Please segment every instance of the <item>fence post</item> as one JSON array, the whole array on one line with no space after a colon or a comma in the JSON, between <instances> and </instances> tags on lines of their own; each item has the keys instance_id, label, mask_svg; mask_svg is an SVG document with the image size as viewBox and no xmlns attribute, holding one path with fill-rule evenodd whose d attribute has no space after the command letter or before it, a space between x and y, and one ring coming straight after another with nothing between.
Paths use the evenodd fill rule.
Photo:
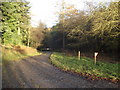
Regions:
<instances>
[{"instance_id":1,"label":"fence post","mask_svg":"<svg viewBox=\"0 0 120 90\"><path fill-rule=\"evenodd\" d=\"M78 60L80 60L80 51L78 51Z\"/></svg>"},{"instance_id":2,"label":"fence post","mask_svg":"<svg viewBox=\"0 0 120 90\"><path fill-rule=\"evenodd\" d=\"M96 64L96 58L98 54L98 52L95 52L94 55L94 64Z\"/></svg>"}]
</instances>

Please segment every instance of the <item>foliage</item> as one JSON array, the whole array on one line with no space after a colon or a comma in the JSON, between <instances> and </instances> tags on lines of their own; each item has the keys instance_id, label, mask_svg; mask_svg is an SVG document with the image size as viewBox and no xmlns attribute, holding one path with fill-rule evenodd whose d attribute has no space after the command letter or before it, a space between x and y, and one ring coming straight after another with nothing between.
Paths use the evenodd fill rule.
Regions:
<instances>
[{"instance_id":1,"label":"foliage","mask_svg":"<svg viewBox=\"0 0 120 90\"><path fill-rule=\"evenodd\" d=\"M39 55L42 53L38 53L37 50L30 47L22 46L18 46L20 45L14 46L15 45L11 46L2 46L2 64L5 64L11 61L19 60L24 58L28 58L26 57L31 56Z\"/></svg>"},{"instance_id":2,"label":"foliage","mask_svg":"<svg viewBox=\"0 0 120 90\"><path fill-rule=\"evenodd\" d=\"M41 43L43 39L45 36L45 34L47 31L46 25L42 22L40 22L38 27L32 27L30 30L30 46L36 48L39 46L41 46Z\"/></svg>"},{"instance_id":3,"label":"foliage","mask_svg":"<svg viewBox=\"0 0 120 90\"><path fill-rule=\"evenodd\" d=\"M52 64L66 71L73 71L79 73L90 75L93 75L97 77L105 78L109 78L114 80L116 79L120 79L120 74L118 72L118 65L120 64L114 64L105 62L97 61L97 63L95 66L94 61L95 60L85 57L81 57L81 58L79 61L77 57L66 56L64 53L59 53L55 52L51 55L50 59L51 57L51 60Z\"/></svg>"},{"instance_id":4,"label":"foliage","mask_svg":"<svg viewBox=\"0 0 120 90\"><path fill-rule=\"evenodd\" d=\"M23 2L2 2L0 3L0 7L2 15L2 17L0 18L2 22L1 25L2 23L1 31L0 31L2 34L2 43L5 44L15 44L13 45L21 44L25 44L25 45L27 44L28 36L28 26L30 17L29 16L29 11L30 7L28 5L29 3L25 1Z\"/></svg>"},{"instance_id":5,"label":"foliage","mask_svg":"<svg viewBox=\"0 0 120 90\"><path fill-rule=\"evenodd\" d=\"M102 40L101 44L107 46L109 50L116 51L118 48L118 39L120 34L119 30L120 32L120 28L118 24L119 24L119 20L118 9L118 3L114 2L112 2L107 9L106 7L103 8L98 8L97 12L94 12L93 18L94 18L93 22L94 24L92 29L93 35ZM111 47L112 45L112 49Z\"/></svg>"},{"instance_id":6,"label":"foliage","mask_svg":"<svg viewBox=\"0 0 120 90\"><path fill-rule=\"evenodd\" d=\"M51 38L48 39L48 40L53 43L46 46L50 47L52 46L57 47L56 41L58 43L60 43L58 44L62 46L57 48L60 49L62 48L63 40L64 38L65 42L65 49L76 50L78 51L79 50L83 52L87 52L96 51L104 53L113 54L119 56L118 53L119 53L120 45L119 41L120 41L119 36L120 38L120 29L119 22L120 24L118 9L119 3L117 2L111 2L108 4L101 4L94 8L95 6L90 6L90 10L92 10L88 12L84 11L80 11L71 6L65 6L61 14L60 12L60 18L59 23L52 27L52 29L51 33L55 33L53 34L49 34ZM64 33L64 37L63 39L63 35ZM55 39L55 40L53 39L54 37ZM93 7L93 9L91 8ZM64 14L63 12L64 10ZM55 37L56 36L58 37Z\"/></svg>"}]
</instances>

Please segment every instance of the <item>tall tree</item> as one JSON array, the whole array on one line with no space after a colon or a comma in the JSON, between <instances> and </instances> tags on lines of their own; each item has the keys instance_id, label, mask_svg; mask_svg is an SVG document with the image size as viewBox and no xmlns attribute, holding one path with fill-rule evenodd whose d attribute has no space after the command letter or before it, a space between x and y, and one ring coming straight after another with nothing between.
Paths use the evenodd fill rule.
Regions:
<instances>
[{"instance_id":1,"label":"tall tree","mask_svg":"<svg viewBox=\"0 0 120 90\"><path fill-rule=\"evenodd\" d=\"M63 48L64 49L65 49L66 43L67 42L66 39L66 32L69 28L68 27L69 22L72 22L70 20L72 19L69 19L77 15L79 11L74 7L74 5L67 4L64 0L62 0L61 4L60 5L60 10L58 14L59 14L59 26L57 27L59 27L58 31L59 29L63 32L62 36L63 42L62 41L63 46L62 44ZM72 26L73 26L73 25L72 24Z\"/></svg>"},{"instance_id":2,"label":"tall tree","mask_svg":"<svg viewBox=\"0 0 120 90\"><path fill-rule=\"evenodd\" d=\"M43 39L46 32L46 25L42 22L40 22L38 27L32 27L30 31L30 37L31 35L30 40L30 46L35 47L33 48L38 48L36 47L41 46L41 43Z\"/></svg>"},{"instance_id":3,"label":"tall tree","mask_svg":"<svg viewBox=\"0 0 120 90\"><path fill-rule=\"evenodd\" d=\"M29 3L25 1L21 2L0 2L0 7L2 15L1 22L2 20L2 28L0 32L2 32L2 43L5 44L25 44L25 45L27 44L28 34L28 27L27 27L29 24L29 18L30 20L29 11L30 7L28 5Z\"/></svg>"},{"instance_id":4,"label":"tall tree","mask_svg":"<svg viewBox=\"0 0 120 90\"><path fill-rule=\"evenodd\" d=\"M118 10L118 2L111 2L109 6L107 7L102 7L98 8L98 11L95 11L94 14L94 18L93 22L94 20L94 24L92 30L92 31L94 34L96 36L101 39L101 44L109 48L106 48L112 51L110 52L115 51L118 49L118 36L120 35L120 31L119 22L120 22Z\"/></svg>"}]
</instances>

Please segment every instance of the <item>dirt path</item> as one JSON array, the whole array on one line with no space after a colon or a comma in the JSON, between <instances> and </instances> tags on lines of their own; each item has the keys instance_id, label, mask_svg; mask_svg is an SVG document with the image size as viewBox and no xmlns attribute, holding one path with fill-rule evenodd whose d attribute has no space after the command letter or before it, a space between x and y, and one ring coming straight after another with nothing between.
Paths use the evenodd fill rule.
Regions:
<instances>
[{"instance_id":1,"label":"dirt path","mask_svg":"<svg viewBox=\"0 0 120 90\"><path fill-rule=\"evenodd\" d=\"M3 78L2 82L3 88L118 88L118 85L112 83L104 80L94 81L88 81L86 78L78 76L79 75L75 75L68 73L66 73L60 70L55 67L52 66L48 60L51 53L49 52L45 52L47 53L38 56L30 57L26 59L20 61L14 62L13 62L10 64L5 66L6 70L7 71L3 71Z\"/></svg>"}]
</instances>

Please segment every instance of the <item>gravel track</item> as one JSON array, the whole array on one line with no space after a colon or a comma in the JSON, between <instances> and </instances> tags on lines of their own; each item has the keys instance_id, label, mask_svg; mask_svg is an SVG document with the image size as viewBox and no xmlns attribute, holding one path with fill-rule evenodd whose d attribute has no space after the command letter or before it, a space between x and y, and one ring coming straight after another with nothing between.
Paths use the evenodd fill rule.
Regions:
<instances>
[{"instance_id":1,"label":"gravel track","mask_svg":"<svg viewBox=\"0 0 120 90\"><path fill-rule=\"evenodd\" d=\"M50 64L49 59L49 58L51 54L50 52L47 52L40 55L31 57L18 61L12 62L4 67L6 71L3 71L2 74L2 87L5 88L118 88L118 85L104 80L95 80L97 81L87 80L85 77L79 76L75 74L65 73L67 72L62 71L55 67Z\"/></svg>"}]
</instances>

